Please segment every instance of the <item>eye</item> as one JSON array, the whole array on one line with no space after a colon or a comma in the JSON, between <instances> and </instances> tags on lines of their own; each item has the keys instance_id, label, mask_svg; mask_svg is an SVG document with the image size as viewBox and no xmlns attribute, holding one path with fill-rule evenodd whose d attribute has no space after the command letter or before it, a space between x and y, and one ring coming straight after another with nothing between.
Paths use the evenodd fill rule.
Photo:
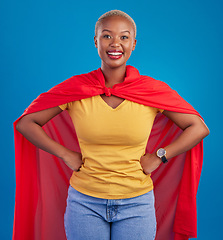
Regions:
<instances>
[{"instance_id":1,"label":"eye","mask_svg":"<svg viewBox=\"0 0 223 240\"><path fill-rule=\"evenodd\" d=\"M103 38L107 38L110 39L111 37L111 36L107 34L103 36Z\"/></svg>"},{"instance_id":2,"label":"eye","mask_svg":"<svg viewBox=\"0 0 223 240\"><path fill-rule=\"evenodd\" d=\"M128 39L130 37L126 36L122 36L121 39Z\"/></svg>"}]
</instances>

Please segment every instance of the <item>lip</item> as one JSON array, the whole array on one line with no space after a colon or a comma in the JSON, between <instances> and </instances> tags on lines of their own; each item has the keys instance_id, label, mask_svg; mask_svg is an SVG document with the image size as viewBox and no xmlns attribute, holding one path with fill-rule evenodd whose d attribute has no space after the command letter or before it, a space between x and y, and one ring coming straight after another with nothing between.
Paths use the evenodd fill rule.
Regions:
<instances>
[{"instance_id":1,"label":"lip","mask_svg":"<svg viewBox=\"0 0 223 240\"><path fill-rule=\"evenodd\" d=\"M123 53L123 51L117 50L110 50L106 52L108 53L107 54L110 59L120 59L122 57Z\"/></svg>"}]
</instances>

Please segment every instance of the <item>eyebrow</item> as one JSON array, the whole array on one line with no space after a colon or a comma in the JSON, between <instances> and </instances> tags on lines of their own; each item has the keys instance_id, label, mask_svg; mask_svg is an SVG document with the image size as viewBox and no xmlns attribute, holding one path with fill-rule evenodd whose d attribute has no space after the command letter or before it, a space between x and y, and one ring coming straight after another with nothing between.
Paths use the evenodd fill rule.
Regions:
<instances>
[{"instance_id":1,"label":"eyebrow","mask_svg":"<svg viewBox=\"0 0 223 240\"><path fill-rule=\"evenodd\" d=\"M122 33L127 32L130 34L130 31L126 30L124 31L120 32ZM104 29L102 32L106 31L111 32L113 32L107 29Z\"/></svg>"}]
</instances>

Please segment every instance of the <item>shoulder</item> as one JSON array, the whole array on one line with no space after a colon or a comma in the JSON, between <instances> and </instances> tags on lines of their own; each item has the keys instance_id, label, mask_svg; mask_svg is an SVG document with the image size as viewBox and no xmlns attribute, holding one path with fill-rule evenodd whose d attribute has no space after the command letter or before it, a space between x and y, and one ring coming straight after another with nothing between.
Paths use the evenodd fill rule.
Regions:
<instances>
[{"instance_id":1,"label":"shoulder","mask_svg":"<svg viewBox=\"0 0 223 240\"><path fill-rule=\"evenodd\" d=\"M49 91L50 92L67 91L69 91L70 88L74 88L77 89L82 87L86 85L90 86L92 83L92 85L96 83L94 82L98 82L99 69L98 69L90 72L77 75L73 75L73 76L65 80L51 88Z\"/></svg>"},{"instance_id":2,"label":"shoulder","mask_svg":"<svg viewBox=\"0 0 223 240\"><path fill-rule=\"evenodd\" d=\"M141 75L141 79L142 79L148 82L153 86L156 87L156 86L159 87L169 87L169 85L165 82L154 78L146 75Z\"/></svg>"},{"instance_id":3,"label":"shoulder","mask_svg":"<svg viewBox=\"0 0 223 240\"><path fill-rule=\"evenodd\" d=\"M166 82L159 80L156 79L149 76L144 75L140 75L140 85L145 91L156 92L168 92L166 93L174 92L174 91Z\"/></svg>"}]
</instances>

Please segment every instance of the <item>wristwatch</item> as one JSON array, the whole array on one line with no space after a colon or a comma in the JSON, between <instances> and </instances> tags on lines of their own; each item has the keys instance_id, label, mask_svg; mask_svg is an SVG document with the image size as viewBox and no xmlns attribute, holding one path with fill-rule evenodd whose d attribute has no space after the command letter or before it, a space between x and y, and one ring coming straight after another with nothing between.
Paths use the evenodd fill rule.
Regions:
<instances>
[{"instance_id":1,"label":"wristwatch","mask_svg":"<svg viewBox=\"0 0 223 240\"><path fill-rule=\"evenodd\" d=\"M166 158L166 150L163 148L159 148L156 153L157 157L159 157L162 161L164 163L168 162Z\"/></svg>"}]
</instances>

